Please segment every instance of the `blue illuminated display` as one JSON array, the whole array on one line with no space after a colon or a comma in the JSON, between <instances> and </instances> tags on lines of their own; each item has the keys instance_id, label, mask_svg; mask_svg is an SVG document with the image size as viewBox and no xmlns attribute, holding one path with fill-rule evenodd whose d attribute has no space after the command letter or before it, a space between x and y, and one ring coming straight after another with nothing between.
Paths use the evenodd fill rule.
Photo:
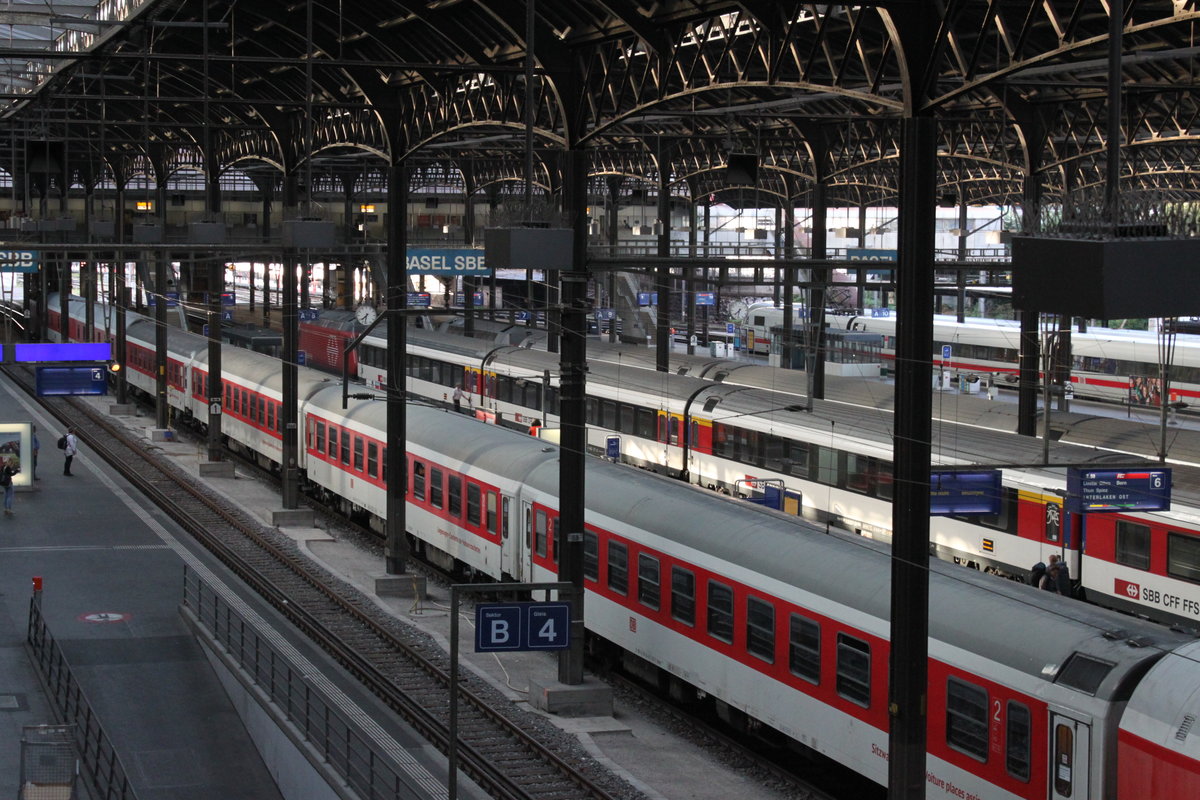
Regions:
<instances>
[{"instance_id":1,"label":"blue illuminated display","mask_svg":"<svg viewBox=\"0 0 1200 800\"><path fill-rule=\"evenodd\" d=\"M966 472L932 472L930 486L930 515L997 515L1001 512L1002 483L1000 470L983 470Z\"/></svg>"},{"instance_id":2,"label":"blue illuminated display","mask_svg":"<svg viewBox=\"0 0 1200 800\"><path fill-rule=\"evenodd\" d=\"M1066 507L1068 511L1079 513L1134 511L1162 511L1170 509L1172 478L1171 468L1133 467L1120 469L1071 468L1068 472Z\"/></svg>"},{"instance_id":3,"label":"blue illuminated display","mask_svg":"<svg viewBox=\"0 0 1200 800\"><path fill-rule=\"evenodd\" d=\"M14 361L20 363L73 362L106 362L112 359L110 343L35 343L31 344L14 344Z\"/></svg>"}]
</instances>

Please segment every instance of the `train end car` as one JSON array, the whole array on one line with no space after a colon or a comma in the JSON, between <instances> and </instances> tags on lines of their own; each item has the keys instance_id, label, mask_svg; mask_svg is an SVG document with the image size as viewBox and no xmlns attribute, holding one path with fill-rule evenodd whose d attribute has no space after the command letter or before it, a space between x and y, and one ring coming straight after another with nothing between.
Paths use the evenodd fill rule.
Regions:
<instances>
[{"instance_id":1,"label":"train end car","mask_svg":"<svg viewBox=\"0 0 1200 800\"><path fill-rule=\"evenodd\" d=\"M353 312L341 310L323 310L315 320L304 320L299 323L299 349L305 352L308 366L340 374L345 363L350 375L356 375L358 368L358 355L354 352L345 355L345 348L365 327L358 322Z\"/></svg>"},{"instance_id":2,"label":"train end car","mask_svg":"<svg viewBox=\"0 0 1200 800\"><path fill-rule=\"evenodd\" d=\"M1122 719L1118 736L1117 797L1126 800L1141 798L1183 798L1200 796L1200 727L1196 724L1200 716L1200 641L1176 649L1165 656L1151 668L1133 691Z\"/></svg>"}]
</instances>

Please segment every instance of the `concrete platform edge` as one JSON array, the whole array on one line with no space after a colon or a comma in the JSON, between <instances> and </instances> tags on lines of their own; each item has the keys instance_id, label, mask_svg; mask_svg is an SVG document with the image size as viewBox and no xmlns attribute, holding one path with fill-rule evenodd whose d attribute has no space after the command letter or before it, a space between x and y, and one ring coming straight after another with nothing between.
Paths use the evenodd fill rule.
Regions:
<instances>
[{"instance_id":1,"label":"concrete platform edge","mask_svg":"<svg viewBox=\"0 0 1200 800\"><path fill-rule=\"evenodd\" d=\"M326 765L318 754L266 695L209 635L206 629L200 625L190 610L180 607L180 615L201 646L282 794L288 800L358 800L358 795L345 787L342 778Z\"/></svg>"},{"instance_id":2,"label":"concrete platform edge","mask_svg":"<svg viewBox=\"0 0 1200 800\"><path fill-rule=\"evenodd\" d=\"M540 676L530 675L529 682L528 701L534 707L545 712L566 717L612 716L614 712L614 697L612 688L593 678L578 685L567 685L554 680L548 680Z\"/></svg>"}]
</instances>

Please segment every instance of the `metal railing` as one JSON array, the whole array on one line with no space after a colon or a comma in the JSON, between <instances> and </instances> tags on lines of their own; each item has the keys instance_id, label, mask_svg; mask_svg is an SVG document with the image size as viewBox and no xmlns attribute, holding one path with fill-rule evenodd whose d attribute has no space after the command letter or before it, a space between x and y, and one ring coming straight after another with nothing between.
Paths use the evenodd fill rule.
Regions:
<instances>
[{"instance_id":1,"label":"metal railing","mask_svg":"<svg viewBox=\"0 0 1200 800\"><path fill-rule=\"evenodd\" d=\"M379 749L337 708L311 684L304 673L299 670L201 578L192 571L185 568L183 605L212 638L225 649L225 656L234 662L319 755L325 763L354 791L366 798L407 798L413 796L414 789L407 777L394 767L391 758Z\"/></svg>"},{"instance_id":2,"label":"metal railing","mask_svg":"<svg viewBox=\"0 0 1200 800\"><path fill-rule=\"evenodd\" d=\"M62 722L73 726L75 744L93 795L106 800L136 800L136 795L118 755L104 732L83 691L75 679L61 649L49 631L41 611L40 592L31 597L27 633L27 645L39 670L44 687Z\"/></svg>"}]
</instances>

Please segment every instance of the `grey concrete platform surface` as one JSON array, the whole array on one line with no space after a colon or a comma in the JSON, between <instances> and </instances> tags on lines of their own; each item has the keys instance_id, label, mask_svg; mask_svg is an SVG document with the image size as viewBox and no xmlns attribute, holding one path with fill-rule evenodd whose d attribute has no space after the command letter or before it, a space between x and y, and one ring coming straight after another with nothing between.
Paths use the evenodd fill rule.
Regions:
<instances>
[{"instance_id":1,"label":"grey concrete platform surface","mask_svg":"<svg viewBox=\"0 0 1200 800\"><path fill-rule=\"evenodd\" d=\"M0 796L17 797L22 726L57 722L24 646L33 575L42 577L41 607L48 625L141 800L226 800L237 797L270 800L283 797L202 646L180 615L184 568L235 595L250 617L259 618L308 679L319 674L323 686L354 723L378 735L423 790L412 797L445 797L446 760L387 711L374 698L236 581L181 531L82 446L69 477L62 474L62 455L52 446L62 430L47 416L0 378L0 422L34 421L43 443L37 483L17 496L14 515L0 520ZM198 466L196 445L168 442L162 457ZM460 780L460 798L482 800L482 795L470 781ZM145 439L153 439L152 419L122 417L135 428L145 424ZM309 793L292 797L334 796ZM107 401L95 407L107 412Z\"/></svg>"},{"instance_id":2,"label":"grey concrete platform surface","mask_svg":"<svg viewBox=\"0 0 1200 800\"><path fill-rule=\"evenodd\" d=\"M474 654L472 618L464 616L460 625L462 668L476 673L520 706L534 711L578 738L593 758L610 767L653 800L782 800L784 795L688 739L686 730L675 730L643 715L640 709L618 697L614 714L602 716L562 717L538 711L529 700L530 687L552 685L557 674L556 656L546 653ZM382 558L336 527L320 521L316 527L280 527L281 531L293 538L308 555L334 575L356 587L393 616L430 634L439 644L449 651L449 588L430 583L424 600L376 593L376 581L385 575ZM277 490L238 467L235 478L197 478L268 525L273 525L272 515L281 508ZM206 446L179 436L174 442L158 442L164 457L199 476L199 465L206 460ZM116 420L150 441L154 425L151 417L133 416ZM96 399L95 407L107 413L109 399Z\"/></svg>"}]
</instances>

